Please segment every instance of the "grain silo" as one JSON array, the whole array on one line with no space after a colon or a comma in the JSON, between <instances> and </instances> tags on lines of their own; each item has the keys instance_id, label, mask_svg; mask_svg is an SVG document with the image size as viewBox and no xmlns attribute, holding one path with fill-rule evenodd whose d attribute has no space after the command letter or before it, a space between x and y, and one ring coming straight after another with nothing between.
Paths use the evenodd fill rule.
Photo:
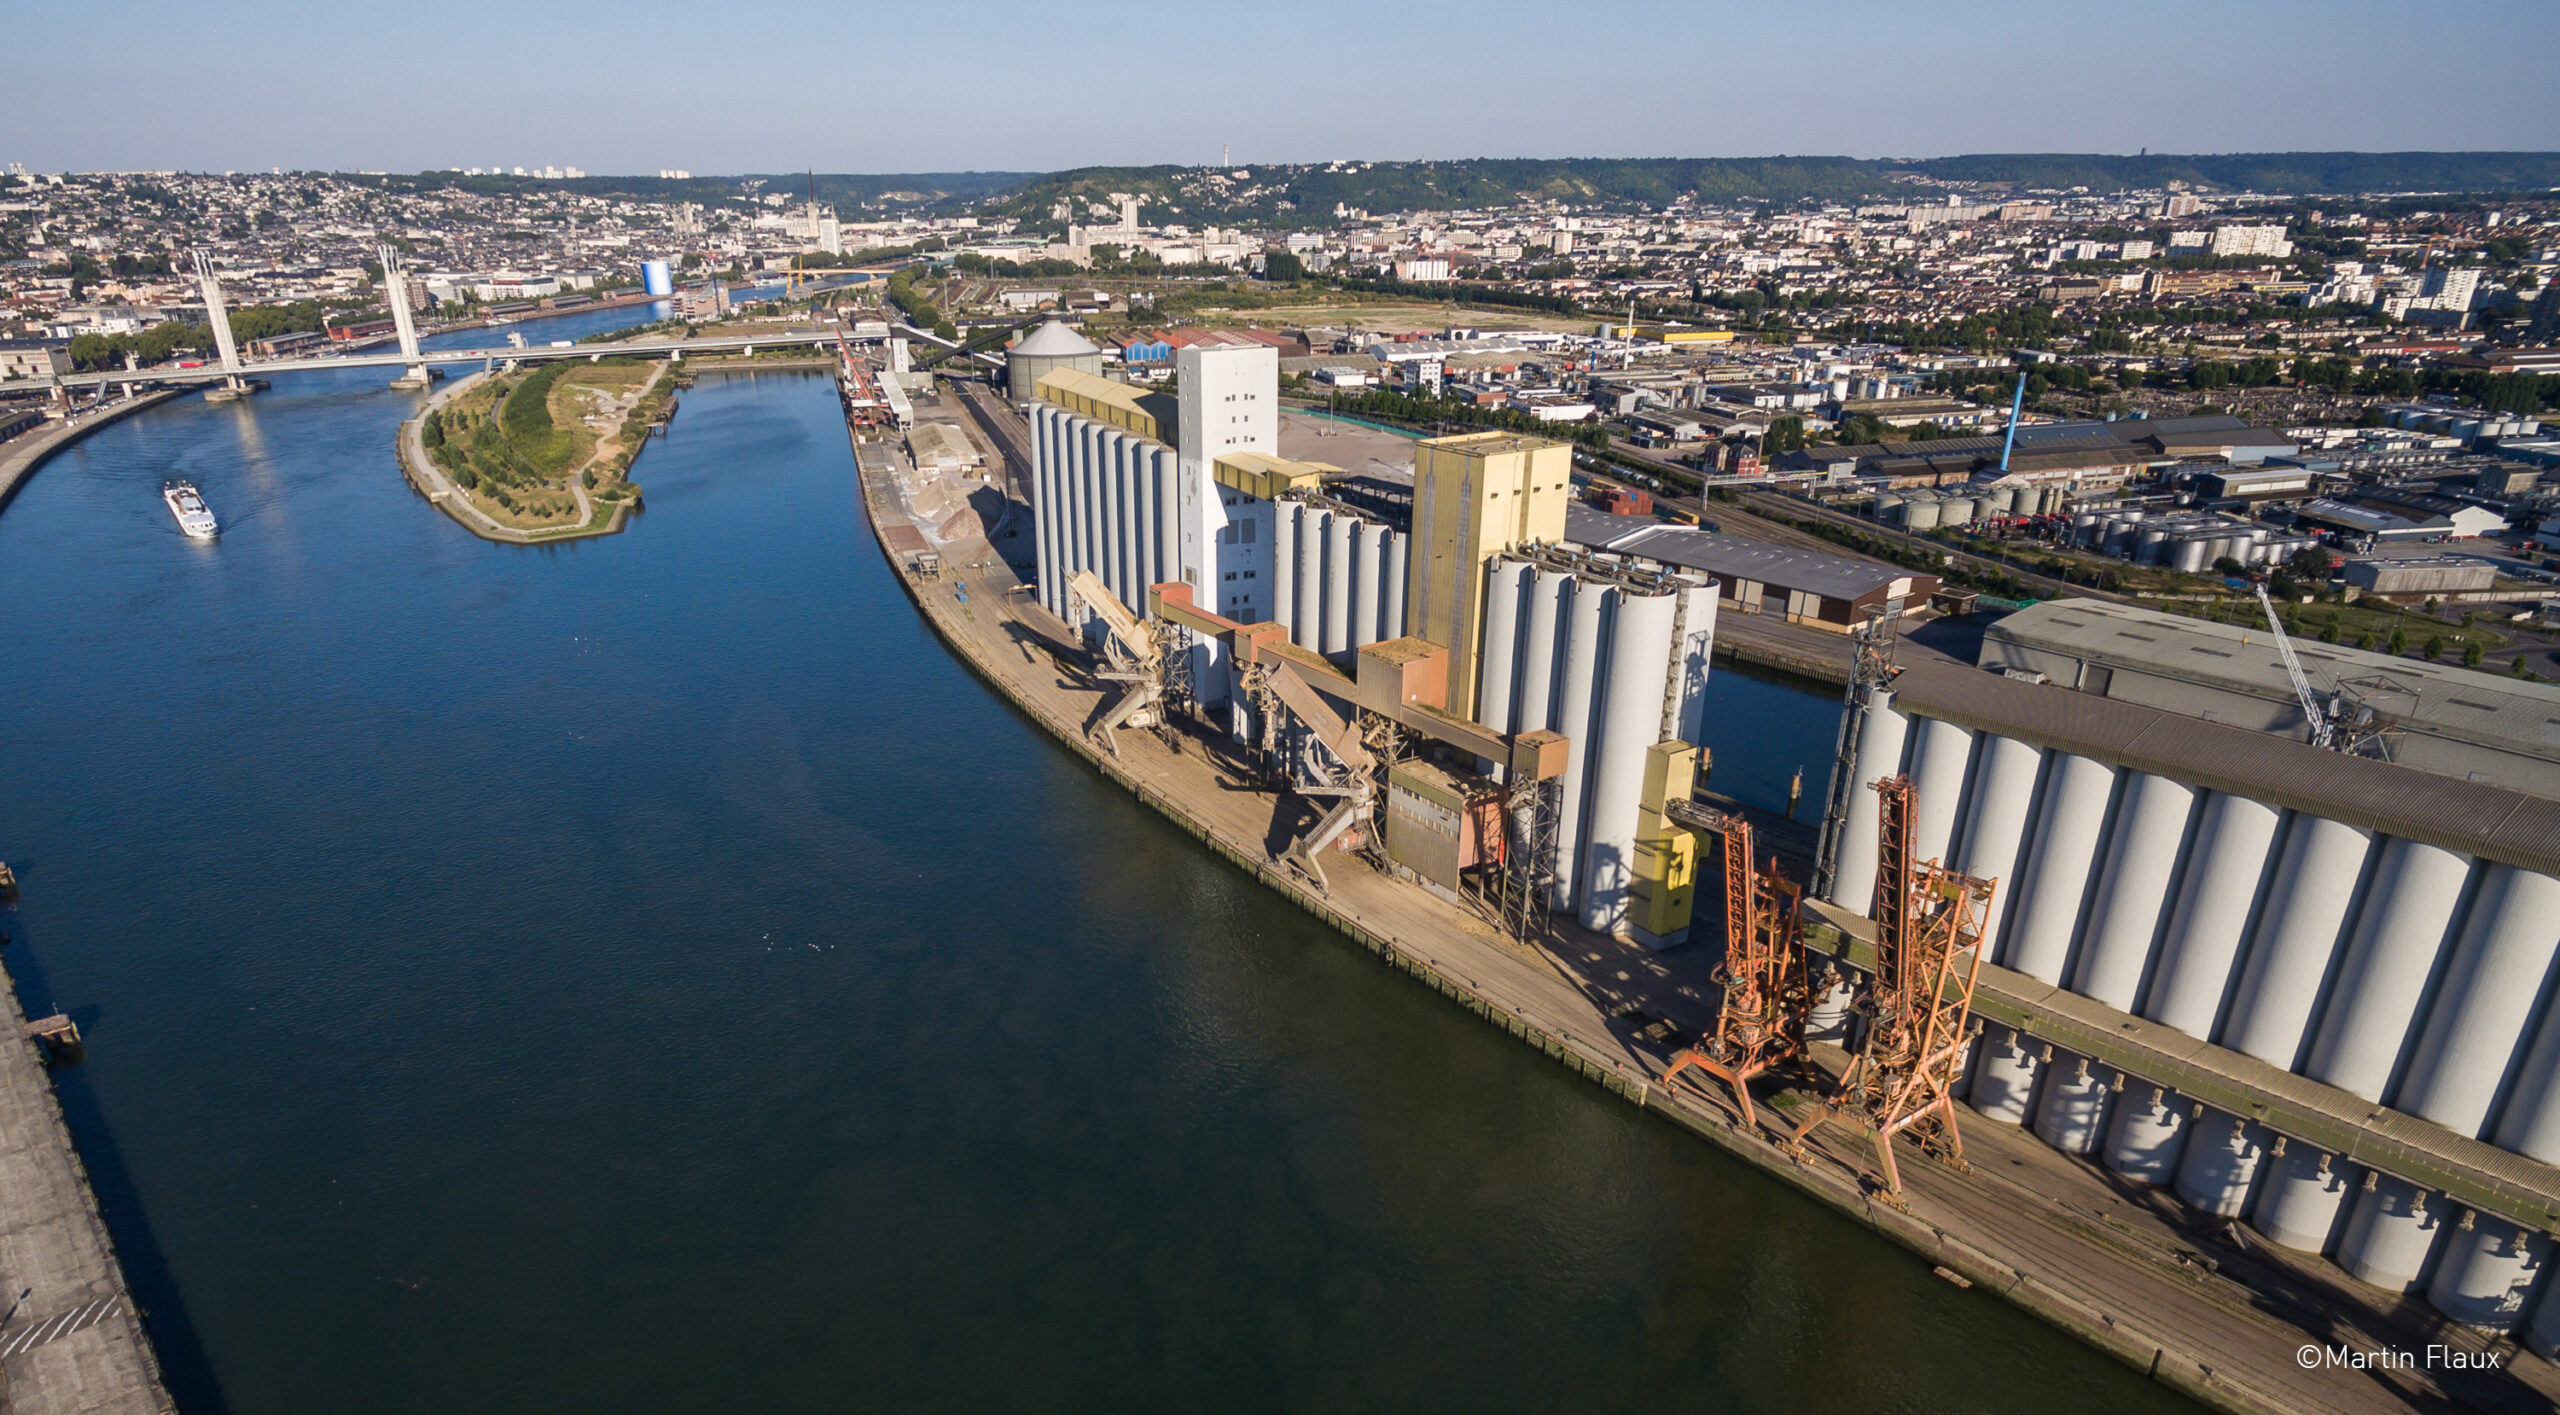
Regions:
<instances>
[{"instance_id":1,"label":"grain silo","mask_svg":"<svg viewBox=\"0 0 2560 1415\"><path fill-rule=\"evenodd\" d=\"M1050 319L1020 341L1007 353L1007 376L1010 395L1018 403L1034 402L1038 383L1045 375L1063 368L1100 376L1103 369L1103 350L1061 322Z\"/></svg>"}]
</instances>

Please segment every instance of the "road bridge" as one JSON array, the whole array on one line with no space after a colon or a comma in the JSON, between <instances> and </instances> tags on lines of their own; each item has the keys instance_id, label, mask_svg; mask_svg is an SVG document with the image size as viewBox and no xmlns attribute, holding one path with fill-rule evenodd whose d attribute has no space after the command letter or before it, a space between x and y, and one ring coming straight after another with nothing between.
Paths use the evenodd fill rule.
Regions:
<instances>
[{"instance_id":1,"label":"road bridge","mask_svg":"<svg viewBox=\"0 0 2560 1415\"><path fill-rule=\"evenodd\" d=\"M65 375L39 379L0 380L0 394L52 391L57 388L83 393L123 385L191 386L223 383L229 379L311 371L539 362L572 359L597 360L615 356L680 357L727 353L751 353L759 349L833 345L837 333L828 329L677 339L645 339L604 343L418 351L413 354L393 348L376 352L240 361L234 370L215 365L198 368L164 368Z\"/></svg>"}]
</instances>

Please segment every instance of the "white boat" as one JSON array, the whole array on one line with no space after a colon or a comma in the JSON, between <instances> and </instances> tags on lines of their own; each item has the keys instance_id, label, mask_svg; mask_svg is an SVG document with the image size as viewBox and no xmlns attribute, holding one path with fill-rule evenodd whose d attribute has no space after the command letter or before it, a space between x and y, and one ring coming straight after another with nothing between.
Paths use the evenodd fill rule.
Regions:
<instances>
[{"instance_id":1,"label":"white boat","mask_svg":"<svg viewBox=\"0 0 2560 1415\"><path fill-rule=\"evenodd\" d=\"M198 490L192 483L182 480L174 480L164 484L164 499L183 533L192 538L211 539L219 534L218 523Z\"/></svg>"}]
</instances>

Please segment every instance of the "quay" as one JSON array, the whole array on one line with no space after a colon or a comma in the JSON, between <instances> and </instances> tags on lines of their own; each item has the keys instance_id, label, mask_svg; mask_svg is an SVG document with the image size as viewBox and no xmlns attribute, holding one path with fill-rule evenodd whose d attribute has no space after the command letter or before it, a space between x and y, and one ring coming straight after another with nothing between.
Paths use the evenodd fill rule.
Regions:
<instances>
[{"instance_id":1,"label":"quay","mask_svg":"<svg viewBox=\"0 0 2560 1415\"><path fill-rule=\"evenodd\" d=\"M25 479L57 452L96 431L136 413L195 391L191 389L155 391L124 399L97 410L54 423L18 439L0 444L0 508L5 508Z\"/></svg>"},{"instance_id":2,"label":"quay","mask_svg":"<svg viewBox=\"0 0 2560 1415\"><path fill-rule=\"evenodd\" d=\"M0 999L9 1023L0 1027L0 1307L9 1313L0 1324L0 1415L160 1415L174 1409L91 1188L54 1094L43 1047L77 1042L77 1032L63 1016L22 1024L15 984L0 966Z\"/></svg>"},{"instance_id":3,"label":"quay","mask_svg":"<svg viewBox=\"0 0 2560 1415\"><path fill-rule=\"evenodd\" d=\"M1074 634L1025 591L1027 539L1006 538L1012 561L981 535L941 541L911 500L947 501L949 493L889 444L855 437L860 496L882 554L930 627L979 678L1092 767L1225 858L1378 957L1587 1079L1901 1244L1952 1279L1946 1301L1965 1301L1968 1285L2034 1313L2206 1406L2225 1411L2547 1410L2560 1401L2560 1371L2517 1347L2439 1317L2421 1300L2355 1286L2322 1262L2253 1242L2242 1231L2004 1125L1965 1121L1965 1167L1907 1158L1899 1202L1877 1192L1869 1135L1837 1123L1819 1126L1793 1151L1749 1127L1724 1094L1663 1079L1673 1053L1713 1022L1715 947L1702 943L1654 954L1563 921L1535 946L1506 937L1468 911L1341 856L1325 893L1274 860L1270 842L1294 834L1305 804L1259 787L1225 738L1177 716L1170 730L1120 733L1121 755L1105 756L1085 735L1113 689ZM1839 682L1847 677L1846 644L1732 616L1718 655ZM2302 1363L2304 1348L2379 1353L2448 1349L2470 1360L2432 1367L2422 1362ZM1030 469L1012 467L997 485L1015 488L1007 524L1030 524L1019 490ZM1771 1109L1804 1117L1816 1102L1801 1090L1772 1097ZM1835 1075L1847 1059L1836 1047L1816 1045L1816 1065ZM970 400L980 422L1015 420L1011 409ZM939 573L920 571L916 547L931 546ZM2049 1000L2020 996L2008 1005L2020 1013Z\"/></svg>"}]
</instances>

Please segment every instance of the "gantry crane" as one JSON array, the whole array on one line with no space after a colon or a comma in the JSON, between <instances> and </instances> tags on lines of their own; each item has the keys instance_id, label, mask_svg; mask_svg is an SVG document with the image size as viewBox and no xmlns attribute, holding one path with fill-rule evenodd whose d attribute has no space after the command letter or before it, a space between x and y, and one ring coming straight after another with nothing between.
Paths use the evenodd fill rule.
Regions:
<instances>
[{"instance_id":1,"label":"gantry crane","mask_svg":"<svg viewBox=\"0 0 2560 1415\"><path fill-rule=\"evenodd\" d=\"M1888 1195L1899 1196L1902 1187L1892 1145L1895 1136L1909 1129L1928 1151L1950 1160L1962 1159L1951 1088L1962 1066L1971 1003L1981 962L1980 936L1997 884L1945 869L1937 860L1915 863L1911 857L1914 792L1910 777L1896 774L1873 784L1882 799L1880 860L1872 913L1876 931L1874 967L1854 1005L1867 1019L1865 1035L1827 1110L1818 1112L1794 1132L1799 1141L1832 1112L1844 1114L1872 1132Z\"/></svg>"},{"instance_id":2,"label":"gantry crane","mask_svg":"<svg viewBox=\"0 0 2560 1415\"><path fill-rule=\"evenodd\" d=\"M1119 726L1148 726L1143 716L1158 706L1164 694L1164 652L1155 635L1124 606L1098 576L1089 571L1078 571L1069 578L1069 593L1089 606L1106 626L1105 665L1096 676L1129 685L1092 728L1115 758L1120 756L1115 730Z\"/></svg>"},{"instance_id":3,"label":"gantry crane","mask_svg":"<svg viewBox=\"0 0 2560 1415\"><path fill-rule=\"evenodd\" d=\"M1666 1085L1686 1067L1695 1067L1728 1083L1748 1125L1757 1128L1756 1112L1748 1086L1752 1078L1804 1055L1806 1020L1813 1000L1801 939L1801 887L1786 878L1772 857L1765 865L1754 867L1752 829L1742 817L1693 807L1673 813L1677 819L1720 831L1723 843L1727 953L1714 978L1723 992L1714 1033L1676 1056L1663 1077Z\"/></svg>"}]
</instances>

